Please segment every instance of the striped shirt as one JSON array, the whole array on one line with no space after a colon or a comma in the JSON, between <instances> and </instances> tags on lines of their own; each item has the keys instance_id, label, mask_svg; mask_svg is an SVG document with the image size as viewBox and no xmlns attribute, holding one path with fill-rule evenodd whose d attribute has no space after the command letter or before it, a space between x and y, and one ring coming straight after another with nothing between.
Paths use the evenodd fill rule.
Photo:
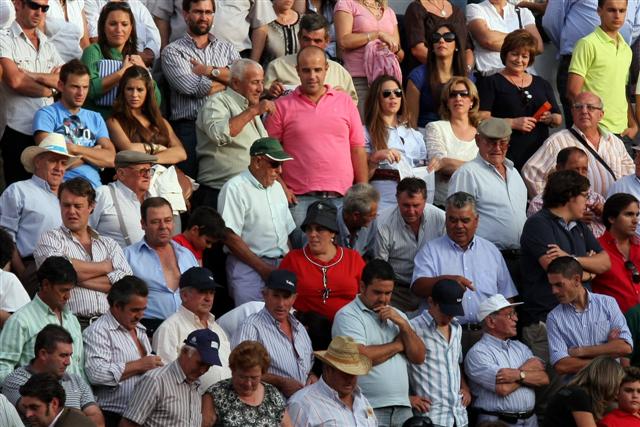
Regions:
<instances>
[{"instance_id":1,"label":"striped shirt","mask_svg":"<svg viewBox=\"0 0 640 427\"><path fill-rule=\"evenodd\" d=\"M120 246L112 239L100 235L89 227L91 238L91 253L88 253L80 242L67 227L63 225L56 229L50 230L41 235L40 239L34 250L34 258L38 268L50 256L61 256L88 262L100 262L106 260L111 260L114 269L107 274L110 284L114 283L127 275L133 274ZM82 287L81 282L71 290L71 296L68 302L69 309L79 317L89 318L106 313L109 307L105 293Z\"/></svg>"},{"instance_id":2,"label":"striped shirt","mask_svg":"<svg viewBox=\"0 0 640 427\"><path fill-rule=\"evenodd\" d=\"M607 343L609 333L614 329L618 329L620 333L619 337L633 347L633 340L625 319L615 299L609 296L587 292L587 305L584 311L577 311L572 304L560 304L550 312L547 318L547 330L549 346L549 354L550 362L553 366L560 360L569 356L568 348L591 346Z\"/></svg>"},{"instance_id":3,"label":"striped shirt","mask_svg":"<svg viewBox=\"0 0 640 427\"><path fill-rule=\"evenodd\" d=\"M287 410L294 426L301 427L321 426L326 427L374 427L378 425L373 408L357 386L352 393L353 400L351 408L347 407L334 389L329 386L322 377L317 382L298 391L288 401Z\"/></svg>"},{"instance_id":4,"label":"striped shirt","mask_svg":"<svg viewBox=\"0 0 640 427\"><path fill-rule=\"evenodd\" d=\"M521 386L505 397L501 397L496 394L496 376L499 370L503 368L517 369L527 361L534 357L530 349L521 342L514 340L502 340L485 332L480 340L467 353L464 364L471 391L474 398L473 406L489 411L504 412L525 412L533 409L535 404L535 392L532 388Z\"/></svg>"},{"instance_id":5,"label":"striped shirt","mask_svg":"<svg viewBox=\"0 0 640 427\"><path fill-rule=\"evenodd\" d=\"M202 422L201 397L198 391L199 381L188 382L185 374L177 359L168 365L148 372L140 378L136 385L132 398L123 417L139 425L147 427L187 427L200 426Z\"/></svg>"},{"instance_id":6,"label":"striped shirt","mask_svg":"<svg viewBox=\"0 0 640 427\"><path fill-rule=\"evenodd\" d=\"M86 381L76 374L65 373L63 377L59 380L65 391L66 397L64 406L82 410L88 406L96 404L94 396L90 387ZM2 385L2 392L12 404L16 405L21 396L18 389L29 380L33 374L30 366L24 366L18 368L7 377Z\"/></svg>"},{"instance_id":7,"label":"striped shirt","mask_svg":"<svg viewBox=\"0 0 640 427\"><path fill-rule=\"evenodd\" d=\"M558 152L567 147L577 147L583 150L588 157L588 169L587 176L591 184L592 190L606 197L609 187L615 180L602 164L590 153L584 147L573 135L569 130L563 130L551 135L523 167L522 176L529 189L530 194L535 195L542 193L546 184L546 178L555 166ZM600 139L598 149L592 147L614 172L617 179L635 172L634 162L626 150L622 141L604 129L600 127ZM574 129L591 145L583 133L574 125Z\"/></svg>"},{"instance_id":8,"label":"striped shirt","mask_svg":"<svg viewBox=\"0 0 640 427\"><path fill-rule=\"evenodd\" d=\"M411 283L414 267L414 260L419 250L426 242L445 235L445 212L435 206L427 204L424 210L417 239L411 229L403 219L397 207L384 211L376 221L376 228L374 242L374 257L387 261L392 265L399 284L408 287Z\"/></svg>"},{"instance_id":9,"label":"striped shirt","mask_svg":"<svg viewBox=\"0 0 640 427\"><path fill-rule=\"evenodd\" d=\"M126 363L138 360L152 351L150 342L146 334L146 328L139 323L136 328L136 333L138 340L144 349L144 355L140 353L129 332L115 318L109 310L84 331L83 336L85 348L86 368L87 376L93 387L98 404L104 410L122 414L125 410L133 392L135 386L141 376L135 375L121 381L121 376L125 369Z\"/></svg>"},{"instance_id":10,"label":"striped shirt","mask_svg":"<svg viewBox=\"0 0 640 427\"><path fill-rule=\"evenodd\" d=\"M17 367L28 365L34 357L34 347L37 334L48 324L56 324L62 326L71 334L73 341L73 354L67 372L77 374L84 378L84 355L81 329L77 319L66 306L61 314L61 321L48 305L43 302L37 294L33 300L11 315L4 325L0 333L0 381L4 380Z\"/></svg>"},{"instance_id":11,"label":"striped shirt","mask_svg":"<svg viewBox=\"0 0 640 427\"><path fill-rule=\"evenodd\" d=\"M192 59L208 66L221 67L228 67L236 60L240 58L239 54L232 44L217 38L209 33L209 43L203 48L198 48L190 35L185 35L166 46L163 50L161 56L163 72L171 88L170 100L171 110L171 120L195 120L200 109L203 105L210 91L213 81L207 76L196 75L193 71Z\"/></svg>"},{"instance_id":12,"label":"striped shirt","mask_svg":"<svg viewBox=\"0 0 640 427\"><path fill-rule=\"evenodd\" d=\"M240 329L232 338L232 349L243 341L252 340L262 343L267 350L271 358L271 364L267 373L291 378L305 384L314 360L313 352L310 339L305 328L293 315L289 315L293 337L292 341L283 331L278 323L265 307L260 311L252 315L244 321Z\"/></svg>"},{"instance_id":13,"label":"striped shirt","mask_svg":"<svg viewBox=\"0 0 640 427\"><path fill-rule=\"evenodd\" d=\"M409 378L411 388L416 395L429 398L432 402L428 414L434 425L450 427L454 425L463 426L468 424L467 413L460 396L460 366L463 362L461 342L462 328L455 319L450 324L450 335L448 343L437 327L437 323L428 311L424 310L420 316L413 318L410 322L417 335L424 341L427 351L424 363L420 364L408 364Z\"/></svg>"}]
</instances>

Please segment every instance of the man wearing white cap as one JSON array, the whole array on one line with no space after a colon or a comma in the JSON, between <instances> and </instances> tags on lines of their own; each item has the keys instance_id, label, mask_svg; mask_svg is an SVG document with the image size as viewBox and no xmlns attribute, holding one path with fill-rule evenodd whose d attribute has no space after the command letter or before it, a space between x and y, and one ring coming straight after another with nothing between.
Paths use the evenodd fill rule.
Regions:
<instances>
[{"instance_id":1,"label":"man wearing white cap","mask_svg":"<svg viewBox=\"0 0 640 427\"><path fill-rule=\"evenodd\" d=\"M367 356L359 354L358 345L351 337L337 336L332 339L327 350L314 352L317 358L323 362L323 369L321 378L315 383L304 388L296 393L289 399L287 409L293 425L300 427L328 425L362 427L377 426L377 420L372 407L357 385L357 376L368 374L373 364Z\"/></svg>"},{"instance_id":2,"label":"man wearing white cap","mask_svg":"<svg viewBox=\"0 0 640 427\"><path fill-rule=\"evenodd\" d=\"M482 322L484 333L481 339L469 351L465 359L465 372L469 380L474 400L472 405L479 413L478 422L500 420L509 424L525 427L538 427L537 417L534 413L535 399L535 388L550 383L543 362L534 356L530 349L520 341L509 339L516 336L517 313L513 307L523 303L510 303L502 294L497 294L481 302L477 319Z\"/></svg>"},{"instance_id":3,"label":"man wearing white cap","mask_svg":"<svg viewBox=\"0 0 640 427\"><path fill-rule=\"evenodd\" d=\"M63 135L52 134L43 139L39 145L26 148L21 155L21 161L26 171L34 174L30 179L13 183L0 195L0 226L8 232L16 243L17 251L12 258L12 270L16 273L31 296L35 294L38 284L35 275L36 267L33 258L33 250L42 233L60 226L62 222L58 198L58 188L62 182L68 163L76 158L68 153Z\"/></svg>"}]
</instances>

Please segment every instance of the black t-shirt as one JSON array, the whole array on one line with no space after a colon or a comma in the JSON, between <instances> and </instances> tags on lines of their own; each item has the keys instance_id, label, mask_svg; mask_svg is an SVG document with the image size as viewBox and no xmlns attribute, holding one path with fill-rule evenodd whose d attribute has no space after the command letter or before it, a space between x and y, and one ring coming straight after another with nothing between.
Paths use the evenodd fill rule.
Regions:
<instances>
[{"instance_id":1,"label":"black t-shirt","mask_svg":"<svg viewBox=\"0 0 640 427\"><path fill-rule=\"evenodd\" d=\"M556 114L560 112L552 87L547 81L537 76L533 76L531 84L526 87L519 88L501 74L498 73L478 80L478 89L480 101L480 110L491 112L492 117L505 118L531 117L547 100L552 106L551 112ZM549 136L549 126L538 122L533 131L528 133L517 130L513 130L510 140L507 157L514 162L514 166L520 171L525 163L537 150Z\"/></svg>"},{"instance_id":2,"label":"black t-shirt","mask_svg":"<svg viewBox=\"0 0 640 427\"><path fill-rule=\"evenodd\" d=\"M587 225L578 221L574 227L568 230L561 225L560 218L556 216L547 209L544 208L526 220L521 237L521 254L520 262L522 271L527 273L523 275L522 283L518 290L520 296L525 304L521 306L518 313L520 317L519 322L523 326L540 321L546 321L547 315L558 303L551 291L546 272L539 263L539 258L547 252L549 244L556 244L567 253L578 257L584 256L591 250L597 253L602 251L602 248Z\"/></svg>"},{"instance_id":3,"label":"black t-shirt","mask_svg":"<svg viewBox=\"0 0 640 427\"><path fill-rule=\"evenodd\" d=\"M592 413L592 402L591 398L583 388L572 386L561 388L549 401L544 419L544 427L577 427L572 412L588 412Z\"/></svg>"}]
</instances>

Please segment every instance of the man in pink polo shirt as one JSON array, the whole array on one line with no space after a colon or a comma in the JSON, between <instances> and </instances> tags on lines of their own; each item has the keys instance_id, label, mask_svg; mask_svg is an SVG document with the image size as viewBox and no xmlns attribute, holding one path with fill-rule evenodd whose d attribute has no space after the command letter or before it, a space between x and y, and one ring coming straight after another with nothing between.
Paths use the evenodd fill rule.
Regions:
<instances>
[{"instance_id":1,"label":"man in pink polo shirt","mask_svg":"<svg viewBox=\"0 0 640 427\"><path fill-rule=\"evenodd\" d=\"M342 197L353 183L368 182L367 160L364 145L363 127L356 107L349 95L324 84L328 66L326 55L322 49L314 46L309 46L299 51L296 68L302 84L289 96L279 98L276 102L276 111L267 118L265 126L269 135L280 140L283 147L295 159L283 164L282 183L290 203L294 220L298 226L303 222L309 204L321 199L329 199L339 208L342 203Z\"/></svg>"}]
</instances>

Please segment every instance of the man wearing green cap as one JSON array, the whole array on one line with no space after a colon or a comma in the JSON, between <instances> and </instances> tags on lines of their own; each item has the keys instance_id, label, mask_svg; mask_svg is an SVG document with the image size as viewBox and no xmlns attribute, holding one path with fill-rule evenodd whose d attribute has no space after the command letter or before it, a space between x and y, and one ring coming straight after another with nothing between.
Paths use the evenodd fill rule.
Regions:
<instances>
[{"instance_id":1,"label":"man wearing green cap","mask_svg":"<svg viewBox=\"0 0 640 427\"><path fill-rule=\"evenodd\" d=\"M254 254L269 264L277 266L289 249L288 236L296 227L288 207L287 197L278 179L282 171L282 162L294 159L284 151L279 141L274 138L260 138L254 142L250 149L251 160L247 170L231 179L222 187L218 200L218 208L227 226L243 239ZM264 283L259 273L233 255L229 255L226 262L227 275L231 294L237 306L249 301L262 301L261 291Z\"/></svg>"}]
</instances>

